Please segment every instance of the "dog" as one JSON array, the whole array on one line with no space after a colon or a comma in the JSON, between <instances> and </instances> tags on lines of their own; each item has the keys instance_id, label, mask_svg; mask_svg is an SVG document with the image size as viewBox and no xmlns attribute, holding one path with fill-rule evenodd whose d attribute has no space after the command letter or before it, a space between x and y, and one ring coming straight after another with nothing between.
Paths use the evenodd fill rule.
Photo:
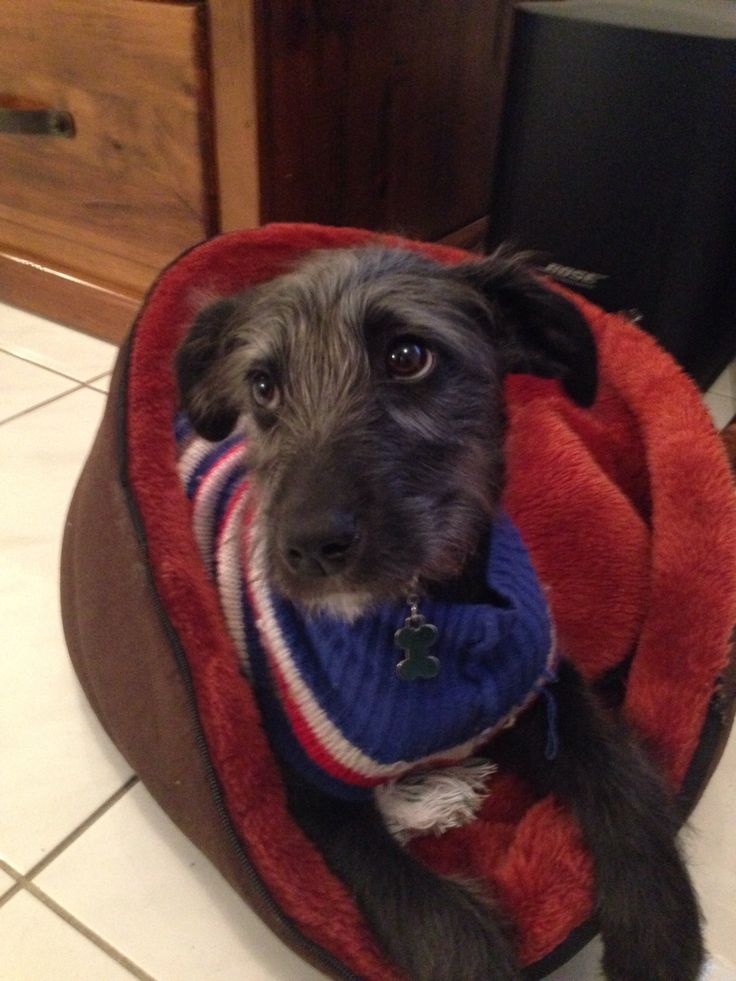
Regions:
<instances>
[{"instance_id":1,"label":"dog","mask_svg":"<svg viewBox=\"0 0 736 981\"><path fill-rule=\"evenodd\" d=\"M515 371L558 379L566 395L583 408L593 404L597 388L596 346L586 321L571 301L545 284L525 257L501 249L490 257L447 267L410 250L375 247L318 252L274 280L213 303L201 311L178 353L176 368L183 406L197 432L210 441L224 440L239 424L247 431L247 465L258 494L257 533L269 584L309 619L327 616L353 622L386 602L404 601L412 593L449 602L474 603L489 599L483 575L488 533L498 516L504 481L504 376ZM557 711L557 751L553 760L544 751L549 726L541 697L491 742L493 760L525 777L539 795L553 794L574 813L594 863L598 920L604 944L604 969L610 981L696 981L704 957L698 904L676 843L677 814L655 768L623 724L605 711L571 664L562 659L554 689ZM281 765L291 814L350 891L386 955L413 981L511 981L522 977L511 932L497 904L471 884L436 876L393 839L372 800L346 800L325 791L282 757Z\"/></svg>"}]
</instances>

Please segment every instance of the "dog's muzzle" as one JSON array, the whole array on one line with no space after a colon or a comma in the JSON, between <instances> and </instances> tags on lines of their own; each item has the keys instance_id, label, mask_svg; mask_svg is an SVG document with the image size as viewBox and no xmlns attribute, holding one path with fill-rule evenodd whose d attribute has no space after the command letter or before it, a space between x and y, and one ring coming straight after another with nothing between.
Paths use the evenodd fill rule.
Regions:
<instances>
[{"instance_id":1,"label":"dog's muzzle","mask_svg":"<svg viewBox=\"0 0 736 981\"><path fill-rule=\"evenodd\" d=\"M278 537L278 551L280 560L294 577L311 579L327 577L347 571L358 556L361 540L357 518L353 512L337 508L304 513L294 512L286 522Z\"/></svg>"}]
</instances>

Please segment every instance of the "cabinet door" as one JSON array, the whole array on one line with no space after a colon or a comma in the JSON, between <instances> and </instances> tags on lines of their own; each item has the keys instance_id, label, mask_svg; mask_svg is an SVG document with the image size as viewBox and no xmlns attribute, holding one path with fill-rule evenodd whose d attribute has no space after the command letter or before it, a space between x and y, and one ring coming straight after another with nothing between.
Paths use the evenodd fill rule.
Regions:
<instances>
[{"instance_id":1,"label":"cabinet door","mask_svg":"<svg viewBox=\"0 0 736 981\"><path fill-rule=\"evenodd\" d=\"M259 48L262 211L266 220L302 220L399 230L430 239L443 236L486 215L491 171L505 78L511 9L510 0L326 0L261 0L257 5Z\"/></svg>"}]
</instances>

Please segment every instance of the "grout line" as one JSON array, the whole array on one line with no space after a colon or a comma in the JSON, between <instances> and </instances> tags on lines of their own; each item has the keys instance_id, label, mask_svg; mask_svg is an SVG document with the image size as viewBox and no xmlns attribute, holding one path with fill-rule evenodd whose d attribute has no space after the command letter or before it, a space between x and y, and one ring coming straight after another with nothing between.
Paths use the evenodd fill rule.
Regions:
<instances>
[{"instance_id":1,"label":"grout line","mask_svg":"<svg viewBox=\"0 0 736 981\"><path fill-rule=\"evenodd\" d=\"M0 894L0 908L22 889L22 875L6 862L0 859L0 869L4 872L13 880L11 885L7 887L6 891Z\"/></svg>"},{"instance_id":2,"label":"grout line","mask_svg":"<svg viewBox=\"0 0 736 981\"><path fill-rule=\"evenodd\" d=\"M92 378L87 380L84 384L92 386L95 383L100 381L101 379L109 377L112 373L112 367L111 369L100 374Z\"/></svg>"},{"instance_id":3,"label":"grout line","mask_svg":"<svg viewBox=\"0 0 736 981\"><path fill-rule=\"evenodd\" d=\"M39 363L29 358L18 354L5 348L0 347L0 353L30 365L46 372L74 383L74 386L67 391L12 415L0 421L0 425L12 421L25 415L37 408L49 404L57 399L83 388L87 388L104 395L109 394L101 389L94 387L94 383L108 377L112 374L112 368L102 372L86 380L81 380L57 369Z\"/></svg>"},{"instance_id":4,"label":"grout line","mask_svg":"<svg viewBox=\"0 0 736 981\"><path fill-rule=\"evenodd\" d=\"M38 409L49 405L86 388L85 384L73 381L75 387L71 388L67 391L50 398L41 402L37 403L30 407L1 420L0 421L0 427L6 424L28 415Z\"/></svg>"},{"instance_id":5,"label":"grout line","mask_svg":"<svg viewBox=\"0 0 736 981\"><path fill-rule=\"evenodd\" d=\"M8 350L4 348L0 348L1 353L61 378L74 382L77 387L86 387L103 394L108 393L94 387L94 383L99 382L101 379L109 377L112 373L113 367L96 375L89 379L82 380L59 370L40 363L29 358ZM15 418L24 413L19 413L10 418ZM47 403L38 403L41 405Z\"/></svg>"},{"instance_id":6,"label":"grout line","mask_svg":"<svg viewBox=\"0 0 736 981\"><path fill-rule=\"evenodd\" d=\"M0 858L0 870L4 871L8 875L15 880L22 879L22 874L15 869L8 863Z\"/></svg>"},{"instance_id":7,"label":"grout line","mask_svg":"<svg viewBox=\"0 0 736 981\"><path fill-rule=\"evenodd\" d=\"M31 880L41 872L72 844L94 823L122 798L127 792L139 782L139 778L134 774L113 794L105 801L76 828L25 874L20 876L19 881L28 887Z\"/></svg>"},{"instance_id":8,"label":"grout line","mask_svg":"<svg viewBox=\"0 0 736 981\"><path fill-rule=\"evenodd\" d=\"M110 371L104 372L98 376L88 380L83 383L84 386L92 390L107 396L109 393L101 388L97 388L95 384L105 379L111 378L112 370Z\"/></svg>"},{"instance_id":9,"label":"grout line","mask_svg":"<svg viewBox=\"0 0 736 981\"><path fill-rule=\"evenodd\" d=\"M86 382L81 386L91 391L94 391L104 396L108 396L108 392L101 388L97 388L94 384Z\"/></svg>"},{"instance_id":10,"label":"grout line","mask_svg":"<svg viewBox=\"0 0 736 981\"><path fill-rule=\"evenodd\" d=\"M79 932L140 981L155 981L155 979L140 968L103 938L98 935L44 892L31 880L42 871L81 836L87 829L114 805L134 786L140 781L134 774L113 794L41 860L25 874L20 873L6 862L0 859L0 868L16 881L0 898L0 908L22 890L27 891L68 924Z\"/></svg>"},{"instance_id":11,"label":"grout line","mask_svg":"<svg viewBox=\"0 0 736 981\"><path fill-rule=\"evenodd\" d=\"M9 887L7 891L0 896L0 909L4 905L24 888L21 882L16 881L13 885Z\"/></svg>"},{"instance_id":12,"label":"grout line","mask_svg":"<svg viewBox=\"0 0 736 981\"><path fill-rule=\"evenodd\" d=\"M66 849L82 836L86 830L115 805L133 787L138 783L138 777L133 775L77 827L24 875L0 858L0 869L16 881L0 898L0 908L20 892L24 890L32 895L65 922L106 954L140 981L157 981L153 977L83 923L41 889L31 880L48 866Z\"/></svg>"},{"instance_id":13,"label":"grout line","mask_svg":"<svg viewBox=\"0 0 736 981\"><path fill-rule=\"evenodd\" d=\"M85 384L84 381L59 370L40 363L29 357L25 357L17 353L0 347L0 352L39 369L72 381L78 384Z\"/></svg>"},{"instance_id":14,"label":"grout line","mask_svg":"<svg viewBox=\"0 0 736 981\"><path fill-rule=\"evenodd\" d=\"M27 881L25 885L26 890L69 925L75 929L110 957L114 961L129 971L133 976L141 981L157 981L153 977L144 971L102 937L88 927L34 884Z\"/></svg>"}]
</instances>

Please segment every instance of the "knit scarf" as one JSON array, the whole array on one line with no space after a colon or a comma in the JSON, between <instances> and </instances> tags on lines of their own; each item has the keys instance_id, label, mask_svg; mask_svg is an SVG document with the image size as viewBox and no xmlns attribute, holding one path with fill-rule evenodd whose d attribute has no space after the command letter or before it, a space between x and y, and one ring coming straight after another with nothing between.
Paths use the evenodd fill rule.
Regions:
<instances>
[{"instance_id":1,"label":"knit scarf","mask_svg":"<svg viewBox=\"0 0 736 981\"><path fill-rule=\"evenodd\" d=\"M243 436L236 435L216 445L196 437L186 419L179 416L175 425L181 479L191 503L194 534L203 558L217 587L226 622L240 655L243 672L251 681L274 751L325 792L353 800L369 796L375 788L420 770L451 765L467 759L500 729L511 724L553 677L556 657L553 626L544 594L516 526L503 514L493 524L485 567L488 603L453 603L423 597L420 612L439 632L431 652L440 662L436 677L405 680L395 670L403 656L394 639L410 612L404 602L386 602L350 623L325 614L304 616L299 608L269 588L264 551L245 466Z\"/></svg>"}]
</instances>

